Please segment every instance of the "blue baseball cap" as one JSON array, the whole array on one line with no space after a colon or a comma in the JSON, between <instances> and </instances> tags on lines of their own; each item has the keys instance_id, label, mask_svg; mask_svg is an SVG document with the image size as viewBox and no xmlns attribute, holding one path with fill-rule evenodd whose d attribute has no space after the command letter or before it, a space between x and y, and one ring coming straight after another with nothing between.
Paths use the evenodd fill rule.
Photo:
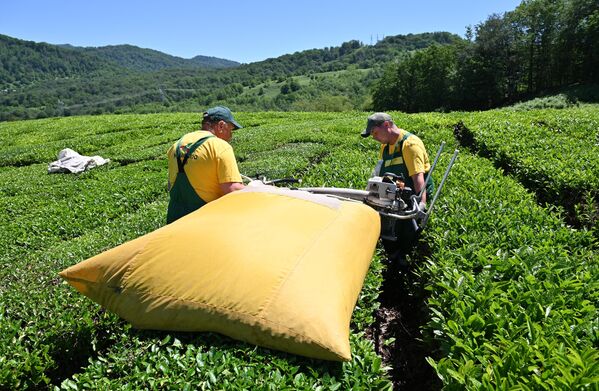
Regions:
<instances>
[{"instance_id":1,"label":"blue baseball cap","mask_svg":"<svg viewBox=\"0 0 599 391\"><path fill-rule=\"evenodd\" d=\"M236 129L242 128L242 126L238 123L235 120L230 109L224 106L217 106L207 110L207 111L203 113L203 118L208 118L214 120L223 120L230 123L234 125Z\"/></svg>"},{"instance_id":2,"label":"blue baseball cap","mask_svg":"<svg viewBox=\"0 0 599 391\"><path fill-rule=\"evenodd\" d=\"M362 137L369 137L373 128L380 125L386 121L392 121L392 117L389 114L381 112L377 112L369 116L367 120L367 125L365 129L361 134Z\"/></svg>"}]
</instances>

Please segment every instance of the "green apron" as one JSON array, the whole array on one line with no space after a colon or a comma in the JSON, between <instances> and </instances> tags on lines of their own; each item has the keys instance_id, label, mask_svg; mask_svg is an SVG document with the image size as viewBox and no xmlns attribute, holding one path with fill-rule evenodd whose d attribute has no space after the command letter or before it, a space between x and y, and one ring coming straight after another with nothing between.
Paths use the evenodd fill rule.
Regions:
<instances>
[{"instance_id":1,"label":"green apron","mask_svg":"<svg viewBox=\"0 0 599 391\"><path fill-rule=\"evenodd\" d=\"M409 175L408 170L402 155L403 145L404 141L413 134L406 132L405 133L399 144L398 148L396 148L393 154L389 154L389 143L385 146L382 157L383 163L378 174L379 176L383 176L383 174L389 172L401 176L403 176L405 184L413 190L414 190L414 184L412 179ZM426 184L426 190L427 196L431 196L434 191L434 183L431 175ZM385 162L398 158L398 157L402 157L402 163L391 165L385 167ZM425 178L426 180L426 173L424 173Z\"/></svg>"},{"instance_id":2,"label":"green apron","mask_svg":"<svg viewBox=\"0 0 599 391\"><path fill-rule=\"evenodd\" d=\"M418 239L419 233L415 220L394 220L381 215L382 241L388 257L392 260L396 260L409 253L415 245ZM414 185L404 161L402 152L404 141L413 134L406 132L392 155L389 152L389 145L386 145L383 151L382 164L378 175L382 177L384 173L393 173L404 178L405 185L414 191ZM427 197L432 195L434 191L434 183L431 176L426 184L426 189ZM390 165L385 168L385 162L389 162L400 157L402 163ZM397 240L391 239L392 238L397 238Z\"/></svg>"},{"instance_id":3,"label":"green apron","mask_svg":"<svg viewBox=\"0 0 599 391\"><path fill-rule=\"evenodd\" d=\"M177 161L178 171L175 181L169 192L170 197L167 214L167 224L169 224L201 207L207 203L199 196L191 185L187 176L184 171L184 167L188 159L195 151L199 147L208 139L214 136L208 136L198 140L186 149L187 150L183 158L181 156L181 138L178 142L175 153L175 157Z\"/></svg>"}]
</instances>

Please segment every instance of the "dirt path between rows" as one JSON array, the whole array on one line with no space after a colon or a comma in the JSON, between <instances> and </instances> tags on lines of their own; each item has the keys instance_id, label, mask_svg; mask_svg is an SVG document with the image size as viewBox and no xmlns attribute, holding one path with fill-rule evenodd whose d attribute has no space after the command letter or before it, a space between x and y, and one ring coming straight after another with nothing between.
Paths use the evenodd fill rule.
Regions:
<instances>
[{"instance_id":1,"label":"dirt path between rows","mask_svg":"<svg viewBox=\"0 0 599 391\"><path fill-rule=\"evenodd\" d=\"M408 266L400 267L395 264L388 264L384 274L384 280L379 298L381 305L376 312L374 325L369 329L367 334L374 342L376 351L382 357L384 364L392 368L390 375L395 390L439 390L443 385L431 366L426 361L427 356L434 357L435 347L422 339L421 327L428 322L428 313L426 309L426 292L424 288L424 283L413 271L417 264L423 261L427 250L426 245L421 244L415 252L416 256L411 258Z\"/></svg>"}]
</instances>

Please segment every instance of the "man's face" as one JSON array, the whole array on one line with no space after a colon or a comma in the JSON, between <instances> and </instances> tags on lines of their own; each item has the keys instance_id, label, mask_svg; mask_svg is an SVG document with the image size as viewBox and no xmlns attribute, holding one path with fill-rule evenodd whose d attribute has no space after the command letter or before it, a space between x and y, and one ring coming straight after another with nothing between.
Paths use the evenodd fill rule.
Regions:
<instances>
[{"instance_id":1,"label":"man's face","mask_svg":"<svg viewBox=\"0 0 599 391\"><path fill-rule=\"evenodd\" d=\"M217 137L218 137L228 142L232 139L233 131L235 130L235 126L232 124L228 122L222 120L218 122L217 126L218 128L216 133Z\"/></svg>"},{"instance_id":2,"label":"man's face","mask_svg":"<svg viewBox=\"0 0 599 391\"><path fill-rule=\"evenodd\" d=\"M371 129L371 135L373 139L380 143L384 144L388 143L388 121L381 122L383 123L377 125Z\"/></svg>"}]
</instances>

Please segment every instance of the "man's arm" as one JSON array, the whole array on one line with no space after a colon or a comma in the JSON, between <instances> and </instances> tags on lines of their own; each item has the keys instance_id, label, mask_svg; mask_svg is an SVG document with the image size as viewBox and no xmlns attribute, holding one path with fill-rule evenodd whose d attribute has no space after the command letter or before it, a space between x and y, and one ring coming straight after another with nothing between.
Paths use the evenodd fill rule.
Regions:
<instances>
[{"instance_id":1,"label":"man's arm","mask_svg":"<svg viewBox=\"0 0 599 391\"><path fill-rule=\"evenodd\" d=\"M240 190L244 188L244 187L243 183L235 182L224 182L226 183L221 183L219 184L221 191L224 195L234 191Z\"/></svg>"},{"instance_id":2,"label":"man's arm","mask_svg":"<svg viewBox=\"0 0 599 391\"><path fill-rule=\"evenodd\" d=\"M414 190L417 195L425 186L424 173L415 173L417 174L411 176L412 180L414 184ZM426 204L426 199L427 195L425 190L422 196L422 202Z\"/></svg>"},{"instance_id":3,"label":"man's arm","mask_svg":"<svg viewBox=\"0 0 599 391\"><path fill-rule=\"evenodd\" d=\"M244 188L235 157L231 146L225 142L220 142L220 151L217 156L217 175L221 192L224 195L234 191L240 190Z\"/></svg>"}]
</instances>

